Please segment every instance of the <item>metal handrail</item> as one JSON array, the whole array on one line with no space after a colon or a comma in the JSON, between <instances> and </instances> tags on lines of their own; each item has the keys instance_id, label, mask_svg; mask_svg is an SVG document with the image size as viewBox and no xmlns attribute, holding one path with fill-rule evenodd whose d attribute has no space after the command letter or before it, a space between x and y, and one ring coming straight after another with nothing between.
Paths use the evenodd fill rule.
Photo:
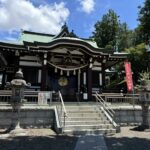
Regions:
<instances>
[{"instance_id":1,"label":"metal handrail","mask_svg":"<svg viewBox=\"0 0 150 150\"><path fill-rule=\"evenodd\" d=\"M65 127L66 116L67 118L68 116L67 111L63 100L62 95L60 91L58 91L59 99L60 97L61 106L61 110L60 115L58 112L59 118L59 123L60 121L61 128ZM61 116L63 115L63 126L62 123ZM57 111L59 111L58 109Z\"/></svg>"},{"instance_id":2,"label":"metal handrail","mask_svg":"<svg viewBox=\"0 0 150 150\"><path fill-rule=\"evenodd\" d=\"M109 104L108 106L104 99L100 96L101 95L96 92L95 97L96 97L96 101L97 99L98 101L101 105L102 106L101 109L105 114L109 120L113 125L116 129L117 132L121 131L120 130L120 126L116 124L115 120L114 122L115 113L112 108L109 107Z\"/></svg>"},{"instance_id":3,"label":"metal handrail","mask_svg":"<svg viewBox=\"0 0 150 150\"><path fill-rule=\"evenodd\" d=\"M97 92L96 92L95 96L96 98L101 104L106 111L113 117L115 113L113 109L109 107L109 106Z\"/></svg>"},{"instance_id":4,"label":"metal handrail","mask_svg":"<svg viewBox=\"0 0 150 150\"><path fill-rule=\"evenodd\" d=\"M59 90L59 95L61 102L64 112L65 116L67 117L68 116L67 113L64 102L62 96L61 92Z\"/></svg>"}]
</instances>

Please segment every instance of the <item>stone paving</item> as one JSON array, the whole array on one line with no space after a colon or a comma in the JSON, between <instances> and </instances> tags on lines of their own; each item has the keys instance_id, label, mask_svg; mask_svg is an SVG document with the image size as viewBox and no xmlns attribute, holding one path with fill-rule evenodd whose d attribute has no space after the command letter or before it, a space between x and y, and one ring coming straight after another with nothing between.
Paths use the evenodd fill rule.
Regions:
<instances>
[{"instance_id":1,"label":"stone paving","mask_svg":"<svg viewBox=\"0 0 150 150\"><path fill-rule=\"evenodd\" d=\"M107 150L107 148L103 135L84 135L86 136L81 136L78 140L76 144L75 150Z\"/></svg>"},{"instance_id":2,"label":"stone paving","mask_svg":"<svg viewBox=\"0 0 150 150\"><path fill-rule=\"evenodd\" d=\"M0 150L74 150L76 143L78 139L78 137L71 135L57 135L56 133L49 129L26 129L28 133L26 136L18 136L12 137L0 138ZM1 134L2 136L2 131Z\"/></svg>"},{"instance_id":3,"label":"stone paving","mask_svg":"<svg viewBox=\"0 0 150 150\"><path fill-rule=\"evenodd\" d=\"M114 135L109 136L105 136L105 140L102 135L88 135L84 136L64 135L58 135L50 129L27 129L25 130L29 133L25 136L21 136L0 138L0 150L108 150L149 150L150 148L150 132L149 130L142 132L131 130L135 127L122 127L121 129L121 133L118 133ZM3 132L1 129L0 134L1 136Z\"/></svg>"},{"instance_id":4,"label":"stone paving","mask_svg":"<svg viewBox=\"0 0 150 150\"><path fill-rule=\"evenodd\" d=\"M134 131L135 126L131 126L129 127L123 127L121 128L121 132L111 136L106 136L105 138L106 144L108 148L108 150L150 150L150 130L143 131L139 132L141 131Z\"/></svg>"}]
</instances>

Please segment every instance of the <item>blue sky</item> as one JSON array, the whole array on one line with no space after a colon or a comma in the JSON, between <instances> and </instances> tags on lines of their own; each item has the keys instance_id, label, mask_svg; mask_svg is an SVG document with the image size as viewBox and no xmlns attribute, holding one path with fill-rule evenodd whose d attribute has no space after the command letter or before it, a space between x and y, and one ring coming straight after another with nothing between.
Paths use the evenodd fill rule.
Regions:
<instances>
[{"instance_id":1,"label":"blue sky","mask_svg":"<svg viewBox=\"0 0 150 150\"><path fill-rule=\"evenodd\" d=\"M68 25L71 32L72 28L76 34L81 37L87 38L92 35L92 31L94 30L94 25L97 21L101 19L102 15L106 13L109 9L113 9L117 14L120 18L120 22L126 22L130 29L134 29L138 24L137 17L138 19L138 6L143 4L144 0L27 0L15 0L12 4L12 0L0 0L0 40L16 40L18 37L21 29L47 33L56 34L60 31L62 25L63 25L66 21Z\"/></svg>"}]
</instances>

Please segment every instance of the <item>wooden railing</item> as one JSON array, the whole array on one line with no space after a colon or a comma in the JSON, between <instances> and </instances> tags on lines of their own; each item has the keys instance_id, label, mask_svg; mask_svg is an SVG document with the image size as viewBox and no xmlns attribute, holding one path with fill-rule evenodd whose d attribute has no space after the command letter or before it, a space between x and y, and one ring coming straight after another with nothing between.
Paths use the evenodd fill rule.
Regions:
<instances>
[{"instance_id":1,"label":"wooden railing","mask_svg":"<svg viewBox=\"0 0 150 150\"><path fill-rule=\"evenodd\" d=\"M24 97L26 100L26 102L24 103L31 104L37 104L38 102L38 91L25 91L24 96ZM0 104L7 104L11 102L11 98L12 92L11 90L0 90Z\"/></svg>"},{"instance_id":2,"label":"wooden railing","mask_svg":"<svg viewBox=\"0 0 150 150\"><path fill-rule=\"evenodd\" d=\"M120 104L133 105L138 104L139 98L139 94L129 94L117 93L119 94L115 93L103 93L99 95L102 95L100 96L104 98L105 102L107 102L113 104Z\"/></svg>"}]
</instances>

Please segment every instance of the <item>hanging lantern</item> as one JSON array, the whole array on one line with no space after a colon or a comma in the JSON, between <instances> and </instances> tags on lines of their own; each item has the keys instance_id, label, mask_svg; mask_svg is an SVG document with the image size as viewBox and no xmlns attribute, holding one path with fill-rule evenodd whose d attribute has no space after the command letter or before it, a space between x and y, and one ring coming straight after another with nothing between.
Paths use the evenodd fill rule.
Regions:
<instances>
[{"instance_id":1,"label":"hanging lantern","mask_svg":"<svg viewBox=\"0 0 150 150\"><path fill-rule=\"evenodd\" d=\"M81 72L80 68L78 71L79 75Z\"/></svg>"},{"instance_id":2,"label":"hanging lantern","mask_svg":"<svg viewBox=\"0 0 150 150\"><path fill-rule=\"evenodd\" d=\"M91 61L89 67L90 68L94 67L93 66L93 63Z\"/></svg>"},{"instance_id":3,"label":"hanging lantern","mask_svg":"<svg viewBox=\"0 0 150 150\"><path fill-rule=\"evenodd\" d=\"M73 74L74 75L76 75L76 71L74 69Z\"/></svg>"},{"instance_id":4,"label":"hanging lantern","mask_svg":"<svg viewBox=\"0 0 150 150\"><path fill-rule=\"evenodd\" d=\"M63 75L63 70L61 70L60 73L60 75Z\"/></svg>"},{"instance_id":5,"label":"hanging lantern","mask_svg":"<svg viewBox=\"0 0 150 150\"><path fill-rule=\"evenodd\" d=\"M57 73L57 68L55 68L55 73Z\"/></svg>"},{"instance_id":6,"label":"hanging lantern","mask_svg":"<svg viewBox=\"0 0 150 150\"><path fill-rule=\"evenodd\" d=\"M70 71L67 71L67 75L68 77L70 73L68 72Z\"/></svg>"}]
</instances>

